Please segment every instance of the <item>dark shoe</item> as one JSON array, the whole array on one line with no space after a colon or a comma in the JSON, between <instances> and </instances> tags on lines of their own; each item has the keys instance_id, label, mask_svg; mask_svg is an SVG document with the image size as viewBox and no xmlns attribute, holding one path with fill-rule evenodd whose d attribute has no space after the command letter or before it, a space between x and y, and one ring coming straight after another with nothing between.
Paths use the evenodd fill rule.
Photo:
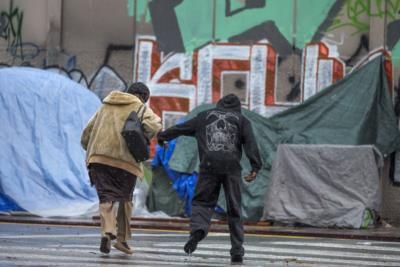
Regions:
<instances>
[{"instance_id":1,"label":"dark shoe","mask_svg":"<svg viewBox=\"0 0 400 267\"><path fill-rule=\"evenodd\" d=\"M185 253L190 254L194 252L196 250L198 242L200 242L204 237L204 232L200 230L195 232L194 232L190 237L186 244L185 243L184 249Z\"/></svg>"},{"instance_id":2,"label":"dark shoe","mask_svg":"<svg viewBox=\"0 0 400 267\"><path fill-rule=\"evenodd\" d=\"M113 243L113 247L127 254L132 254L133 252L127 243L128 242L124 242L118 241L114 244Z\"/></svg>"},{"instance_id":3,"label":"dark shoe","mask_svg":"<svg viewBox=\"0 0 400 267\"><path fill-rule=\"evenodd\" d=\"M110 236L106 234L106 235L101 238L100 251L100 252L108 254L110 252L111 244L111 240Z\"/></svg>"},{"instance_id":4,"label":"dark shoe","mask_svg":"<svg viewBox=\"0 0 400 267\"><path fill-rule=\"evenodd\" d=\"M242 264L243 262L243 256L239 255L234 255L232 256L231 257L231 264Z\"/></svg>"},{"instance_id":5,"label":"dark shoe","mask_svg":"<svg viewBox=\"0 0 400 267\"><path fill-rule=\"evenodd\" d=\"M116 236L111 233L107 232L106 235L109 235L111 240L115 240L116 238Z\"/></svg>"}]
</instances>

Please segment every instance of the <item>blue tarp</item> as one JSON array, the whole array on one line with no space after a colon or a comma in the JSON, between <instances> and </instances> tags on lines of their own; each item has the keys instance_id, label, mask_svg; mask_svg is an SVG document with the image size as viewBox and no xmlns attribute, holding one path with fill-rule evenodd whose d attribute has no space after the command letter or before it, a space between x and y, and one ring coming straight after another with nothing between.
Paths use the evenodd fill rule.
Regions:
<instances>
[{"instance_id":1,"label":"blue tarp","mask_svg":"<svg viewBox=\"0 0 400 267\"><path fill-rule=\"evenodd\" d=\"M90 208L94 207L98 201L95 189L90 186L89 180L85 164L85 153L80 144L80 137L83 127L101 104L97 96L84 87L69 79L57 74L34 68L13 67L0 69L0 121L2 125L0 135L0 204L1 211L17 209L22 209L41 216L75 216L86 214Z\"/></svg>"},{"instance_id":2,"label":"blue tarp","mask_svg":"<svg viewBox=\"0 0 400 267\"><path fill-rule=\"evenodd\" d=\"M197 181L198 174L195 172L191 174L188 174L177 172L171 169L170 168L168 163L175 148L176 139L169 142L167 147L156 146L156 154L152 162L152 167L163 166L169 178L171 179L173 188L177 191L179 198L183 200L185 204L185 211L186 215L191 216L191 205L194 193L195 186Z\"/></svg>"}]
</instances>

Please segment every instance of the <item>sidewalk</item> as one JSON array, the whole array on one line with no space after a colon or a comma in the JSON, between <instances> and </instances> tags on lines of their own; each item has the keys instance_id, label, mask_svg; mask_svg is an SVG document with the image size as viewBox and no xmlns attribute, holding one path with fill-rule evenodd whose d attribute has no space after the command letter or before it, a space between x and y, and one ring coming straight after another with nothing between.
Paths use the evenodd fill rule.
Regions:
<instances>
[{"instance_id":1,"label":"sidewalk","mask_svg":"<svg viewBox=\"0 0 400 267\"><path fill-rule=\"evenodd\" d=\"M331 229L323 228L301 227L273 226L266 222L259 222L255 223L244 223L245 234L288 236L314 237L331 238L356 239L382 241L400 242L400 228L394 227L379 227L368 229ZM22 213L21 214L5 215L0 215L0 222L15 223L43 224L54 225L79 226L100 226L99 217L87 218L70 218L60 217L44 218ZM135 229L170 230L189 231L189 220L182 218L147 218L131 217L131 227ZM228 226L226 221L212 221L210 232L228 232Z\"/></svg>"}]
</instances>

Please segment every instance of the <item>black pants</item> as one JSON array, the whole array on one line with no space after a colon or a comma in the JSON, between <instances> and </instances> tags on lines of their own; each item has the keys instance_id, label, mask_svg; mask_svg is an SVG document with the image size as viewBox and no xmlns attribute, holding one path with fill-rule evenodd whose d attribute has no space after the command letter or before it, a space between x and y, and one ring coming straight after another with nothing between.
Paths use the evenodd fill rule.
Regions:
<instances>
[{"instance_id":1,"label":"black pants","mask_svg":"<svg viewBox=\"0 0 400 267\"><path fill-rule=\"evenodd\" d=\"M218 174L205 171L200 171L199 179L196 186L195 195L192 202L191 233L192 235L195 231L202 230L207 235L209 230L211 218L215 207L217 203L221 186L222 185L224 190L226 201L231 243L230 255L244 255L244 250L243 246L244 234L241 216L241 192L240 187L241 171L236 171L233 173L226 173Z\"/></svg>"}]
</instances>

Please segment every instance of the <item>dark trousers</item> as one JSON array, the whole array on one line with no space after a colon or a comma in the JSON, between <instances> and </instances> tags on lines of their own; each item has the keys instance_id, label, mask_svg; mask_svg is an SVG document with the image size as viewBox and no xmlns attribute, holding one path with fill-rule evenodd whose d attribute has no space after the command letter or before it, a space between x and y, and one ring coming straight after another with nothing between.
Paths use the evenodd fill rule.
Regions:
<instances>
[{"instance_id":1,"label":"dark trousers","mask_svg":"<svg viewBox=\"0 0 400 267\"><path fill-rule=\"evenodd\" d=\"M230 255L244 255L244 250L243 246L244 234L241 216L241 192L240 187L241 171L236 171L233 173L227 173L217 174L204 171L200 171L199 179L196 186L195 195L192 202L192 213L190 225L191 227L191 234L199 230L204 231L206 237L208 233L212 214L217 203L221 186L222 185L224 190L226 202L229 228L230 232L231 246Z\"/></svg>"}]
</instances>

